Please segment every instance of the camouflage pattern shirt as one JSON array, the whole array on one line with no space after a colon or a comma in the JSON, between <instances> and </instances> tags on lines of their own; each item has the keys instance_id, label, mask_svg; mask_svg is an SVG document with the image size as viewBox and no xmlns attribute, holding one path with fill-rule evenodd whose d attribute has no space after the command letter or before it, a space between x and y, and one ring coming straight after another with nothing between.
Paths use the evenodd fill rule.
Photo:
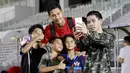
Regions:
<instances>
[{"instance_id":1,"label":"camouflage pattern shirt","mask_svg":"<svg viewBox=\"0 0 130 73\"><path fill-rule=\"evenodd\" d=\"M42 57L38 67L40 68L41 67L54 66L59 64L61 62L56 58L52 60L50 54L51 53L45 53ZM64 70L53 70L55 71L46 72L49 73L64 73Z\"/></svg>"},{"instance_id":2,"label":"camouflage pattern shirt","mask_svg":"<svg viewBox=\"0 0 130 73\"><path fill-rule=\"evenodd\" d=\"M109 50L114 48L114 35L106 33L107 32L99 33L93 32L95 33L92 33L84 39L83 38L83 42L87 47L86 52L87 50L88 56L88 69L87 73L111 73L110 64L110 58L111 60L110 55L111 57L110 53L112 52Z\"/></svg>"}]
</instances>

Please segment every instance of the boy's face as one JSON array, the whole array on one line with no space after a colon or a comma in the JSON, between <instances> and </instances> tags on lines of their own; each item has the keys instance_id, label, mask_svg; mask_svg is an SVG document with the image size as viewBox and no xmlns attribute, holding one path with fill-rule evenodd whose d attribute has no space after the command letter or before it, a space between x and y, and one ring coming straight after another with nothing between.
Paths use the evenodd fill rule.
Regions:
<instances>
[{"instance_id":1,"label":"boy's face","mask_svg":"<svg viewBox=\"0 0 130 73\"><path fill-rule=\"evenodd\" d=\"M60 27L64 26L63 22L64 22L63 12L58 8L54 8L56 9L51 10L49 16L56 25Z\"/></svg>"},{"instance_id":2,"label":"boy's face","mask_svg":"<svg viewBox=\"0 0 130 73\"><path fill-rule=\"evenodd\" d=\"M101 27L102 23L102 19L98 19L95 15L91 15L87 17L87 26L90 31L95 31L96 32L101 29L103 29Z\"/></svg>"},{"instance_id":3,"label":"boy's face","mask_svg":"<svg viewBox=\"0 0 130 73\"><path fill-rule=\"evenodd\" d=\"M76 45L75 46L75 42L73 38L69 37L68 36L65 40L65 45L68 50L74 49Z\"/></svg>"},{"instance_id":4,"label":"boy's face","mask_svg":"<svg viewBox=\"0 0 130 73\"><path fill-rule=\"evenodd\" d=\"M55 41L54 39L53 46L54 50L58 52L61 52L63 48L63 44L61 39L56 39Z\"/></svg>"},{"instance_id":5,"label":"boy's face","mask_svg":"<svg viewBox=\"0 0 130 73\"><path fill-rule=\"evenodd\" d=\"M32 34L32 38L33 38L41 34L43 34L42 30L39 28L35 28L32 33L31 36Z\"/></svg>"}]
</instances>

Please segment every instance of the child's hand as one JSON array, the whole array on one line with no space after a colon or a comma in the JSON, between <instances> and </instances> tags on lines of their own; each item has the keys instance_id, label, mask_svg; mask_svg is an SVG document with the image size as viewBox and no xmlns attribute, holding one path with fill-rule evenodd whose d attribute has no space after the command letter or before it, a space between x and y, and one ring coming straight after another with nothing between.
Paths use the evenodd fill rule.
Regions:
<instances>
[{"instance_id":1,"label":"child's hand","mask_svg":"<svg viewBox=\"0 0 130 73\"><path fill-rule=\"evenodd\" d=\"M42 34L40 34L36 36L37 41L42 41L40 40L44 39L44 35Z\"/></svg>"},{"instance_id":2,"label":"child's hand","mask_svg":"<svg viewBox=\"0 0 130 73\"><path fill-rule=\"evenodd\" d=\"M67 65L62 62L65 60L62 60L58 66L58 69L65 69L66 66Z\"/></svg>"},{"instance_id":3,"label":"child's hand","mask_svg":"<svg viewBox=\"0 0 130 73\"><path fill-rule=\"evenodd\" d=\"M76 52L76 56L81 56L81 52L77 51L79 52Z\"/></svg>"},{"instance_id":4,"label":"child's hand","mask_svg":"<svg viewBox=\"0 0 130 73\"><path fill-rule=\"evenodd\" d=\"M74 69L72 65L69 69L69 73L73 73L73 72Z\"/></svg>"},{"instance_id":5,"label":"child's hand","mask_svg":"<svg viewBox=\"0 0 130 73\"><path fill-rule=\"evenodd\" d=\"M60 61L64 60L64 57L62 56L58 56L58 58Z\"/></svg>"}]
</instances>

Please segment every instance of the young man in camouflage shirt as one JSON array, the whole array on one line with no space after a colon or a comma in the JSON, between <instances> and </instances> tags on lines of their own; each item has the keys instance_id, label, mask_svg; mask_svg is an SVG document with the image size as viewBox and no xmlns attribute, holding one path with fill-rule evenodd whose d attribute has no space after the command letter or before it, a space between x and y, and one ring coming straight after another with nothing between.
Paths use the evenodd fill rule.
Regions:
<instances>
[{"instance_id":1,"label":"young man in camouflage shirt","mask_svg":"<svg viewBox=\"0 0 130 73\"><path fill-rule=\"evenodd\" d=\"M114 48L114 35L108 33L103 31L102 28L102 21L103 23L102 15L97 11L90 11L87 15L87 28L85 24L80 24L83 26L81 27L76 27L76 30L78 30L82 33L78 33L78 34L74 36L78 37L76 36L84 36L83 43L84 41L84 43L87 47L86 52L87 50L88 56L88 69L87 73L111 73L110 64L110 53L111 53L110 49Z\"/></svg>"},{"instance_id":2,"label":"young man in camouflage shirt","mask_svg":"<svg viewBox=\"0 0 130 73\"><path fill-rule=\"evenodd\" d=\"M46 53L43 55L39 64L39 69L40 73L64 73L63 70L64 72L63 68L64 70L66 65L63 63L63 61L60 62L57 57L58 56L58 52L59 53L62 51L63 47L62 40L58 37L52 37L49 42L50 47L51 51L48 53Z\"/></svg>"}]
</instances>

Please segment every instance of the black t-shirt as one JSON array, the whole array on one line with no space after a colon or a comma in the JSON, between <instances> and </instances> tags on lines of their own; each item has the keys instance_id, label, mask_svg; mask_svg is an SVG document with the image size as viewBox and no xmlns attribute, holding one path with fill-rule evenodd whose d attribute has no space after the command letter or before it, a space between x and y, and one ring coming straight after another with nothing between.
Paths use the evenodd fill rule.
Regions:
<instances>
[{"instance_id":1,"label":"black t-shirt","mask_svg":"<svg viewBox=\"0 0 130 73\"><path fill-rule=\"evenodd\" d=\"M30 49L30 51L29 52L22 55L21 68L22 70L21 70L21 73L28 73L29 72L28 70L29 70L29 61L28 61L30 59L30 73L38 73L38 65L43 54L46 53L46 50L42 48L38 48L38 49L33 49L34 48ZM28 57L28 54L29 54L29 57ZM30 58L29 57L30 57ZM28 58L29 58L29 59Z\"/></svg>"}]
</instances>

